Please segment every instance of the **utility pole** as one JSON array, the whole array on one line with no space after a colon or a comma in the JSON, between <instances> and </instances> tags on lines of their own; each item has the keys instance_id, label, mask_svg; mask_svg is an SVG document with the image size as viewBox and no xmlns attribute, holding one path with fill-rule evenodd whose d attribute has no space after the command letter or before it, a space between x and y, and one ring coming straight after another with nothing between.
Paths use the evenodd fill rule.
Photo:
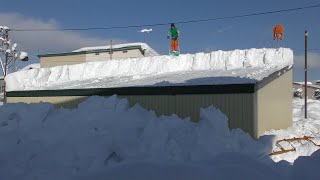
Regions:
<instances>
[{"instance_id":1,"label":"utility pole","mask_svg":"<svg viewBox=\"0 0 320 180\"><path fill-rule=\"evenodd\" d=\"M110 60L112 60L112 52L113 54L112 49L112 39L110 42L110 47L109 51L110 55Z\"/></svg>"},{"instance_id":2,"label":"utility pole","mask_svg":"<svg viewBox=\"0 0 320 180\"><path fill-rule=\"evenodd\" d=\"M308 39L308 33L309 32L305 31L305 91L304 89L305 93L305 119L307 119L307 51L308 45L307 47Z\"/></svg>"},{"instance_id":3,"label":"utility pole","mask_svg":"<svg viewBox=\"0 0 320 180\"><path fill-rule=\"evenodd\" d=\"M5 78L8 73L8 65L9 57L8 59L9 53L9 37L8 33L9 29L5 29L4 32L4 36L3 36L5 41L4 46L5 59L4 68L4 76ZM7 102L6 87L6 83L4 79L4 86L3 99L5 105Z\"/></svg>"},{"instance_id":4,"label":"utility pole","mask_svg":"<svg viewBox=\"0 0 320 180\"><path fill-rule=\"evenodd\" d=\"M0 56L0 62L4 77L6 77L9 73L9 69L12 65L12 72L16 71L15 70L15 62L18 57L18 51L17 53L16 48L17 44L15 42L12 46L9 36L9 34L10 28L9 28L5 26L0 26L0 42L3 47L3 49L0 49L0 51L4 56L4 63L2 60L2 56ZM24 61L28 61L28 54L24 52L19 52L20 54L20 60ZM6 81L5 80L4 82L4 86L3 99L4 103L7 103L6 83Z\"/></svg>"}]
</instances>

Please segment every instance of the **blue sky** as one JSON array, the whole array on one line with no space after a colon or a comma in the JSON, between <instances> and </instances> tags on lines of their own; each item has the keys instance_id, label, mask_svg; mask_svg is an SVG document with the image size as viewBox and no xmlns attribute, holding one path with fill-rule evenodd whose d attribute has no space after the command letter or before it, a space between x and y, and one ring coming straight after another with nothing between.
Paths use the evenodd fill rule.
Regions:
<instances>
[{"instance_id":1,"label":"blue sky","mask_svg":"<svg viewBox=\"0 0 320 180\"><path fill-rule=\"evenodd\" d=\"M100 1L96 0L86 1L80 0L76 1L58 0L53 1L37 0L11 0L8 6L0 6L0 21L13 28L52 28L56 29L69 28L104 27L162 23L230 16L298 7L319 4L318 0L271 0L267 1L247 0L202 0L192 1L144 0ZM303 80L303 67L304 31L308 30L310 35L309 40L310 56L309 75L310 79L320 79L320 46L320 31L319 14L320 8L299 11L227 20L222 20L198 23L176 25L181 32L180 41L180 48L183 53L193 53L201 51L224 50L251 48L275 47L276 43L272 39L272 29L276 23L281 23L285 29L284 41L280 42L282 46L294 49L296 65L294 67L294 80ZM37 61L36 54L74 50L84 46L101 45L108 44L110 38L116 42L129 42L144 41L143 34L138 32L141 28L104 30L73 32L15 32L11 34L21 47L27 50L33 57L33 61ZM146 42L161 54L167 54L169 42L166 38L167 26L153 27L153 32L147 35Z\"/></svg>"}]
</instances>

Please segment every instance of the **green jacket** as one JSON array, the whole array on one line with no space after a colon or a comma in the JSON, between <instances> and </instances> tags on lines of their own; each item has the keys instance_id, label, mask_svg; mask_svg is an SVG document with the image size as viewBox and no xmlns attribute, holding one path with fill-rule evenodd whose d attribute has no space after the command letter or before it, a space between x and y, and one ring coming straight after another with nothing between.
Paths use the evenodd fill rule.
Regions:
<instances>
[{"instance_id":1,"label":"green jacket","mask_svg":"<svg viewBox=\"0 0 320 180\"><path fill-rule=\"evenodd\" d=\"M179 30L178 32L177 28L170 28L169 33L171 34L171 38L176 39L177 39L179 35Z\"/></svg>"}]
</instances>

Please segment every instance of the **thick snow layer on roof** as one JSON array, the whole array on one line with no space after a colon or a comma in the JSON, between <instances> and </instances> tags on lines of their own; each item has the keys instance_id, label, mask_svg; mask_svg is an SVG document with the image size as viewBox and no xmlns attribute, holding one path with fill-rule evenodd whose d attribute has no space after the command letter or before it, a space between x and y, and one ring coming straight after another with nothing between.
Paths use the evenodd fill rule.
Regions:
<instances>
[{"instance_id":1,"label":"thick snow layer on roof","mask_svg":"<svg viewBox=\"0 0 320 180\"><path fill-rule=\"evenodd\" d=\"M23 71L10 74L6 77L7 91L31 90L44 89L100 88L117 87L140 86L170 86L226 84L231 84L254 83L285 67L293 65L293 51L284 47L279 49L254 49L227 51L217 51L209 53L183 54L177 57L167 56L161 56L113 60L101 62L92 62L74 65L49 68L34 69L27 71Z\"/></svg>"},{"instance_id":2,"label":"thick snow layer on roof","mask_svg":"<svg viewBox=\"0 0 320 180\"><path fill-rule=\"evenodd\" d=\"M142 50L145 50L145 56L156 56L160 55L147 44L145 43L137 42L139 43L134 43L118 44L112 45L113 50L114 49L118 48L122 48L134 46L141 46ZM111 48L111 47L109 44L108 46L104 46L88 47L84 47L74 51L73 52L91 51L94 50L107 50Z\"/></svg>"}]
</instances>

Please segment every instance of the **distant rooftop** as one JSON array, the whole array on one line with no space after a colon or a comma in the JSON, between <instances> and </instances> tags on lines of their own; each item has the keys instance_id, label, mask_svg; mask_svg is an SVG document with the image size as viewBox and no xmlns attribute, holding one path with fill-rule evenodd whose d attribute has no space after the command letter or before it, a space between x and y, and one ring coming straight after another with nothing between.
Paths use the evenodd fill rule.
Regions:
<instances>
[{"instance_id":1,"label":"distant rooftop","mask_svg":"<svg viewBox=\"0 0 320 180\"><path fill-rule=\"evenodd\" d=\"M307 86L320 89L320 85L318 84L313 83L311 82L307 82ZM293 83L299 85L303 86L306 84L303 82L295 82ZM315 80L314 82L316 82Z\"/></svg>"},{"instance_id":2,"label":"distant rooftop","mask_svg":"<svg viewBox=\"0 0 320 180\"><path fill-rule=\"evenodd\" d=\"M155 56L159 55L156 51L151 48L148 44L139 42L137 43L132 43L118 44L112 45L112 49L118 49L122 48L133 47L140 46L142 50L145 50L146 52L146 56ZM84 52L88 51L103 50L110 50L111 48L111 46L109 45L105 46L101 46L89 47L84 47L74 51L72 52Z\"/></svg>"},{"instance_id":3,"label":"distant rooftop","mask_svg":"<svg viewBox=\"0 0 320 180\"><path fill-rule=\"evenodd\" d=\"M158 56L159 54L148 45L145 43L137 42L139 43L134 43L118 44L112 45L112 51L119 51L135 49L139 49L144 52L144 56L148 57L149 56ZM47 54L38 55L39 59L41 57L62 56L79 54L85 54L101 52L106 52L110 51L111 47L110 45L106 46L100 46L88 47L84 47L74 51L70 52L57 53Z\"/></svg>"}]
</instances>

